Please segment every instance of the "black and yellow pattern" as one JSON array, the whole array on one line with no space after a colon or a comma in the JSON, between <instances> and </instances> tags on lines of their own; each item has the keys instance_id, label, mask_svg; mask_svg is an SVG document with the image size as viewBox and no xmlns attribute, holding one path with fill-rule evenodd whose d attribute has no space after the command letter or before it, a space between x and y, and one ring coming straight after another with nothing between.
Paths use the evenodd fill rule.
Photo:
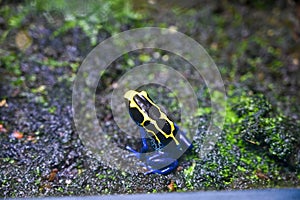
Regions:
<instances>
[{"instance_id":1,"label":"black and yellow pattern","mask_svg":"<svg viewBox=\"0 0 300 200\"><path fill-rule=\"evenodd\" d=\"M161 143L158 134L162 134L165 139L172 138L177 146L179 143L175 136L175 127L174 123L170 120L166 114L162 112L160 108L152 101L147 92L143 91L139 92L133 90L129 90L131 91L126 92L124 96L129 102L129 106L128 104L130 114L133 119L138 125L143 127L147 132L153 135L156 140L158 144Z\"/></svg>"}]
</instances>

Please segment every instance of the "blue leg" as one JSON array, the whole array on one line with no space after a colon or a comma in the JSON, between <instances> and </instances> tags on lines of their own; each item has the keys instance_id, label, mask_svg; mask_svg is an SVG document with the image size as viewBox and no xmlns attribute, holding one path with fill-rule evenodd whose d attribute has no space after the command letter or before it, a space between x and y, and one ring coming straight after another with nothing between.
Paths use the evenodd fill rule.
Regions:
<instances>
[{"instance_id":1,"label":"blue leg","mask_svg":"<svg viewBox=\"0 0 300 200\"><path fill-rule=\"evenodd\" d=\"M180 147L186 147L183 149L188 148L185 150L189 150L192 149L193 146L189 139L187 138L185 133L181 130L179 128L176 123L174 123L175 127L175 129L177 132L179 136L180 143Z\"/></svg>"},{"instance_id":2,"label":"blue leg","mask_svg":"<svg viewBox=\"0 0 300 200\"><path fill-rule=\"evenodd\" d=\"M144 153L148 151L147 138L146 140L147 134L144 128L140 127L140 133L142 141L142 144L141 153Z\"/></svg>"},{"instance_id":3,"label":"blue leg","mask_svg":"<svg viewBox=\"0 0 300 200\"><path fill-rule=\"evenodd\" d=\"M175 159L170 157L170 154L162 151L160 151L155 154L148 158L147 157L146 163L148 171L144 174L158 173L159 174L167 174L174 170L178 165L178 161Z\"/></svg>"},{"instance_id":4,"label":"blue leg","mask_svg":"<svg viewBox=\"0 0 300 200\"><path fill-rule=\"evenodd\" d=\"M178 145L174 146L174 153L173 151L169 152L159 151L154 155L146 158L144 153L148 151L147 137L147 133L144 128L140 127L140 132L142 143L142 147L140 151L141 152L139 152L135 150L131 147L126 145L126 149L132 152L132 154L128 156L134 156L141 160L144 164L143 166L147 168L149 170L144 174L151 174L155 173L160 174L164 174L162 175L168 174L174 170L178 166L178 162L176 159L172 158L172 154L181 153L177 151L181 151L184 149L191 149L192 145L188 138L186 136L184 132L180 130L176 124L175 123L175 128L177 132L177 136L180 141L180 145ZM176 147L178 148L176 151Z\"/></svg>"},{"instance_id":5,"label":"blue leg","mask_svg":"<svg viewBox=\"0 0 300 200\"><path fill-rule=\"evenodd\" d=\"M178 164L178 162L176 159L175 161L166 167L162 169L151 169L143 174L146 174L144 175L151 174L155 174L155 173L164 175L168 174L173 171L173 170L177 168Z\"/></svg>"},{"instance_id":6,"label":"blue leg","mask_svg":"<svg viewBox=\"0 0 300 200\"><path fill-rule=\"evenodd\" d=\"M126 146L126 149L132 152L132 154L128 155L128 157L130 156L134 156L138 158L138 159L142 159L141 158L142 153L144 153L148 151L147 138L146 140L147 135L146 130L145 132L144 128L140 127L140 134L142 142L142 147L140 151L141 152L139 152L135 150L131 147L130 146Z\"/></svg>"}]
</instances>

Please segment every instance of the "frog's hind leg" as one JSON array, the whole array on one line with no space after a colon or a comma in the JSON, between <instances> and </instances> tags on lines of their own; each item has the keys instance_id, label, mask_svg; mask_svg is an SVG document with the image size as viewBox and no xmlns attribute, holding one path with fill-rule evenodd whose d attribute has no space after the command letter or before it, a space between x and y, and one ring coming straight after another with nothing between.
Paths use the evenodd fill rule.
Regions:
<instances>
[{"instance_id":1,"label":"frog's hind leg","mask_svg":"<svg viewBox=\"0 0 300 200\"><path fill-rule=\"evenodd\" d=\"M146 161L148 171L144 174L158 173L156 174L167 174L174 170L178 165L178 163L177 159L170 157L171 156L167 153L162 151L158 151L160 152L157 152L153 155L147 158L147 163Z\"/></svg>"},{"instance_id":2,"label":"frog's hind leg","mask_svg":"<svg viewBox=\"0 0 300 200\"><path fill-rule=\"evenodd\" d=\"M170 173L175 169L176 169L178 165L178 161L176 159L175 161L166 167L162 169L151 169L143 174L146 174L144 175L151 174L156 174L154 173L159 174L166 175Z\"/></svg>"},{"instance_id":3,"label":"frog's hind leg","mask_svg":"<svg viewBox=\"0 0 300 200\"><path fill-rule=\"evenodd\" d=\"M175 129L177 133L176 137L179 141L180 139L180 144L179 148L181 148L187 150L191 150L193 147L192 143L187 137L185 132L180 129L179 128L177 124L175 123L174 122Z\"/></svg>"}]
</instances>

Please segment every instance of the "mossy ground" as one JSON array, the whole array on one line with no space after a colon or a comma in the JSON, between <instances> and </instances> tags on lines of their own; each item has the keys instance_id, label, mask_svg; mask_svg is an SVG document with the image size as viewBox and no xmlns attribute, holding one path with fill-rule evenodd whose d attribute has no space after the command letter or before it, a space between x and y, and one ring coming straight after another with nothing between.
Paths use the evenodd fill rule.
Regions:
<instances>
[{"instance_id":1,"label":"mossy ground","mask_svg":"<svg viewBox=\"0 0 300 200\"><path fill-rule=\"evenodd\" d=\"M294 1L282 1L261 3L238 1L225 2L221 4L202 2L191 8L183 5L170 8L168 4L143 6L135 2L133 11L129 3L102 1L85 15L78 14L80 4L71 7L62 0L58 0L45 5L40 1L17 3L1 0L0 17L0 56L0 89L0 197L13 197L134 193L236 189L276 187L300 187L299 144L300 125L299 106L297 100L300 96L299 90L299 17L296 11L300 6ZM225 122L217 143L209 155L200 159L198 154L201 150L201 143L210 119L210 98L205 88L193 83L201 106L195 119L199 125L196 130L193 150L182 158L178 170L166 176L156 175L131 174L113 169L98 161L92 153L82 145L73 123L72 112L72 82L83 59L95 45L115 33L133 28L146 26L172 27L190 36L204 46L217 64L225 82L228 97ZM101 94L109 93L115 80L133 66L154 61L175 65L182 62L161 51L159 59L146 51L126 55L113 63L109 72L105 74L97 92L98 117L101 123L107 123L107 131L114 132L118 145L124 145L130 138L122 138L122 132L115 128L106 96ZM174 120L178 118L178 107L172 96L160 92L157 99L173 114ZM192 83L195 75L187 71L187 77ZM146 15L153 12L160 14Z\"/></svg>"}]
</instances>

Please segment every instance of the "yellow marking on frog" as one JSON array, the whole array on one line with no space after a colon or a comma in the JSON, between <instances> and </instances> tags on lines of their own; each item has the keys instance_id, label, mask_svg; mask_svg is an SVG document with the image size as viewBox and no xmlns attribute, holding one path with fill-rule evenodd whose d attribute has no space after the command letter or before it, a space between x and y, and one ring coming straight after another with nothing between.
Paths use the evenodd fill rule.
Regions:
<instances>
[{"instance_id":1,"label":"yellow marking on frog","mask_svg":"<svg viewBox=\"0 0 300 200\"><path fill-rule=\"evenodd\" d=\"M129 100L130 104L128 105L132 108L137 108L139 112L143 115L144 119L142 123L141 124L147 131L154 135L155 139L160 143L160 141L156 134L153 130L147 129L147 127L143 124L147 121L154 125L157 130L164 135L164 137L168 138L170 137L175 141L176 145L179 145L179 143L177 139L176 139L174 135L175 127L173 122L168 118L166 114L162 112L160 108L149 98L147 92L143 91L139 92L132 90L130 90L125 93L124 97ZM171 128L171 132L172 133L168 134L161 129L158 125L156 121L148 116L148 114L143 111L137 103L136 103L133 98L137 95L138 95L142 96L148 100L151 104L157 108L160 114L160 119L164 119L165 120L170 124Z\"/></svg>"}]
</instances>

